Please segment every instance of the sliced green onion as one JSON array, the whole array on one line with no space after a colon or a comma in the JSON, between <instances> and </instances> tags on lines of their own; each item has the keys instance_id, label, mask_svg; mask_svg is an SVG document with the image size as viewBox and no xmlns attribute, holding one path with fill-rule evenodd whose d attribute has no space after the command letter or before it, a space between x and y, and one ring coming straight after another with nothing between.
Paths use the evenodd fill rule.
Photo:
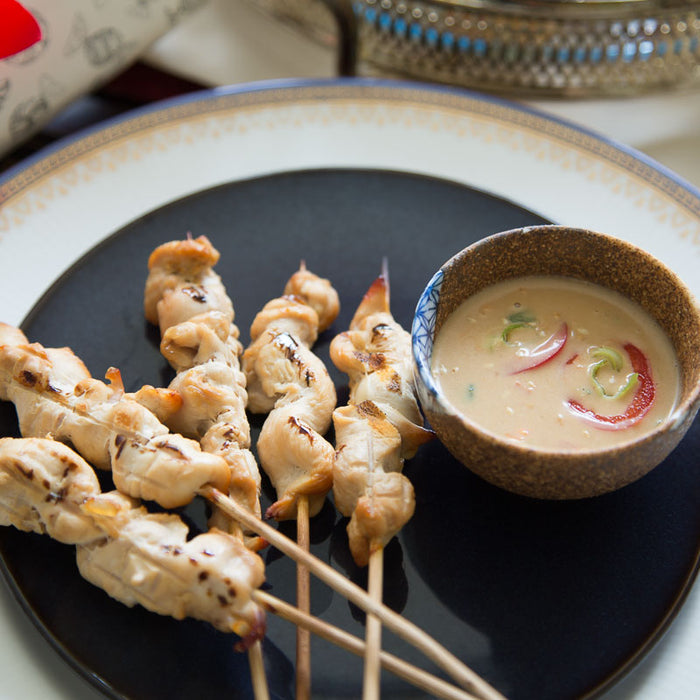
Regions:
<instances>
[{"instance_id":1,"label":"sliced green onion","mask_svg":"<svg viewBox=\"0 0 700 700\"><path fill-rule=\"evenodd\" d=\"M603 348L598 348L593 352L593 356L603 356L600 360L591 366L590 371L591 380L601 396L611 399L618 399L623 397L627 394L638 384L639 376L637 372L630 373L627 377L626 383L613 394L608 393L605 388L598 379L598 373L605 365L610 364L615 371L619 371L622 367L622 356L616 351L610 348L605 347Z\"/></svg>"},{"instance_id":2,"label":"sliced green onion","mask_svg":"<svg viewBox=\"0 0 700 700\"><path fill-rule=\"evenodd\" d=\"M639 382L639 374L635 372L628 375L626 384L618 390L618 392L611 398L619 398L623 397L628 394L631 390L635 388Z\"/></svg>"},{"instance_id":3,"label":"sliced green onion","mask_svg":"<svg viewBox=\"0 0 700 700\"><path fill-rule=\"evenodd\" d=\"M614 371L620 371L623 363L623 358L621 354L613 348L605 346L592 348L591 354L593 358L600 358L603 363L608 362Z\"/></svg>"},{"instance_id":4,"label":"sliced green onion","mask_svg":"<svg viewBox=\"0 0 700 700\"><path fill-rule=\"evenodd\" d=\"M531 327L529 323L525 322L512 322L502 331L501 338L504 343L508 345L512 345L509 339L510 334L515 330L519 328L527 327Z\"/></svg>"},{"instance_id":5,"label":"sliced green onion","mask_svg":"<svg viewBox=\"0 0 700 700\"><path fill-rule=\"evenodd\" d=\"M512 323L530 324L535 322L536 318L533 313L527 310L523 310L514 312L507 316L507 320Z\"/></svg>"}]
</instances>

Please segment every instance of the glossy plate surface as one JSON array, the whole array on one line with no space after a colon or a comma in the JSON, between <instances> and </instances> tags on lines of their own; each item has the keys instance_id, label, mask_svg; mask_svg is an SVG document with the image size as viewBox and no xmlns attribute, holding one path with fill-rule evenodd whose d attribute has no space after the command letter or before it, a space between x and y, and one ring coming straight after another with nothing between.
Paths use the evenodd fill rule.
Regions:
<instances>
[{"instance_id":1,"label":"glossy plate surface","mask_svg":"<svg viewBox=\"0 0 700 700\"><path fill-rule=\"evenodd\" d=\"M308 267L331 279L341 295L342 315L318 345L324 359L333 333L344 330L361 296L379 271L382 257L389 258L393 313L408 329L418 296L435 268L464 246L495 231L548 220L613 232L655 252L696 288L700 199L697 192L637 154L540 115L466 93L356 81L328 84L278 85L206 94L134 115L54 151L14 172L0 186L0 255L21 262L0 279L1 319L22 324L31 339L47 345L71 345L97 377L113 364L121 369L128 389L166 382L170 375L158 353L156 335L141 317L147 255L159 243L191 233L208 235L222 254L218 269L233 300L244 343L255 311L280 290L303 257ZM417 514L386 552L385 601L431 633L510 698L577 697L608 686L649 648L676 612L694 578L698 555L700 474L693 468L700 444L697 420L679 449L649 476L613 495L575 503L541 503L503 493L471 475L434 442L405 467L417 490ZM0 543L6 574L25 608L69 662L114 698L251 697L247 659L231 652L232 639L193 621L179 623L113 602L78 576L72 550L43 538L3 528ZM313 643L314 693L323 698L359 696L362 662L322 642ZM293 697L294 631L287 623L272 619L264 648L271 689L276 697ZM313 551L361 583L365 575L350 564L343 522L328 504L313 524ZM362 636L362 615L316 581L312 589L313 612ZM294 596L294 566L271 551L264 554L271 593L292 601ZM411 688L387 675L383 680L385 697L413 697ZM418 654L386 632L386 648L422 665ZM0 435L16 432L12 406L0 405ZM341 401L346 395L344 377L332 369ZM204 507L199 503L187 512L197 522Z\"/></svg>"}]
</instances>

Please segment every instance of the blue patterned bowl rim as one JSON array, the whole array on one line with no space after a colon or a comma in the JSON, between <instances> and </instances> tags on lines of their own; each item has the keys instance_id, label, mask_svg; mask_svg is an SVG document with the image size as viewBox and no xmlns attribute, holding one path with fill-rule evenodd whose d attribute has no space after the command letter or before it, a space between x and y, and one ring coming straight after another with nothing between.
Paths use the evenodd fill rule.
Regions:
<instances>
[{"instance_id":1,"label":"blue patterned bowl rim","mask_svg":"<svg viewBox=\"0 0 700 700\"><path fill-rule=\"evenodd\" d=\"M437 311L441 289L444 279L444 272L441 268L433 276L425 288L417 304L412 326L412 351L418 374L424 386L435 399L440 393L436 382L431 371L432 354Z\"/></svg>"}]
</instances>

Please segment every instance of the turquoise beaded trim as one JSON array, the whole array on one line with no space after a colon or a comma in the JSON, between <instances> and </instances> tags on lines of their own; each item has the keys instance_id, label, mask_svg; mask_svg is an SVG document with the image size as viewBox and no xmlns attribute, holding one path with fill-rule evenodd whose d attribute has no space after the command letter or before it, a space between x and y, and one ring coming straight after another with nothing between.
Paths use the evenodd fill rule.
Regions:
<instances>
[{"instance_id":1,"label":"turquoise beaded trim","mask_svg":"<svg viewBox=\"0 0 700 700\"><path fill-rule=\"evenodd\" d=\"M623 20L557 18L555 11L548 15L507 14L443 3L411 2L404 0L356 0L354 8L360 27L361 59L371 66L413 76L472 86L538 88L561 90L616 89L663 85L697 77L700 54L700 16L696 11L665 10L666 14Z\"/></svg>"}]
</instances>

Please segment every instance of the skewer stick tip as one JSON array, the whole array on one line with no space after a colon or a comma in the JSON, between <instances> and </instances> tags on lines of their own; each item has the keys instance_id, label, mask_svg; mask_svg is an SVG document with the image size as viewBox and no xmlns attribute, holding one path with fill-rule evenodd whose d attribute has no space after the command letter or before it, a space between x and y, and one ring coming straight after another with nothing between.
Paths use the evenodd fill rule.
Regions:
<instances>
[{"instance_id":1,"label":"skewer stick tip","mask_svg":"<svg viewBox=\"0 0 700 700\"><path fill-rule=\"evenodd\" d=\"M381 269L379 277L383 281L384 285L384 291L386 299L387 306L390 307L390 288L389 269L388 256L383 256L382 260Z\"/></svg>"},{"instance_id":2,"label":"skewer stick tip","mask_svg":"<svg viewBox=\"0 0 700 700\"><path fill-rule=\"evenodd\" d=\"M389 270L388 257L383 255L380 272L380 276L384 279L388 287L389 281Z\"/></svg>"},{"instance_id":3,"label":"skewer stick tip","mask_svg":"<svg viewBox=\"0 0 700 700\"><path fill-rule=\"evenodd\" d=\"M251 681L253 688L255 700L270 700L270 697L264 665L264 660L262 650L262 645L258 640L248 651L248 657L251 676Z\"/></svg>"},{"instance_id":4,"label":"skewer stick tip","mask_svg":"<svg viewBox=\"0 0 700 700\"><path fill-rule=\"evenodd\" d=\"M311 696L311 646L309 630L299 626L297 630L296 639L297 646L296 653L296 700L309 700ZM310 547L309 515L309 504L307 495L302 495L298 497L297 508L297 543L304 551L308 552ZM310 571L304 564L297 562L297 605L300 611L306 614L310 614Z\"/></svg>"},{"instance_id":5,"label":"skewer stick tip","mask_svg":"<svg viewBox=\"0 0 700 700\"><path fill-rule=\"evenodd\" d=\"M380 657L381 653L381 637L382 629L381 622L376 616L368 614L366 625L366 644L364 660L363 689L363 700L380 700L381 667ZM379 603L382 603L383 585L383 570L384 562L383 555L384 549L378 541L372 540L370 547L371 553L369 562L368 593L372 599Z\"/></svg>"}]
</instances>

